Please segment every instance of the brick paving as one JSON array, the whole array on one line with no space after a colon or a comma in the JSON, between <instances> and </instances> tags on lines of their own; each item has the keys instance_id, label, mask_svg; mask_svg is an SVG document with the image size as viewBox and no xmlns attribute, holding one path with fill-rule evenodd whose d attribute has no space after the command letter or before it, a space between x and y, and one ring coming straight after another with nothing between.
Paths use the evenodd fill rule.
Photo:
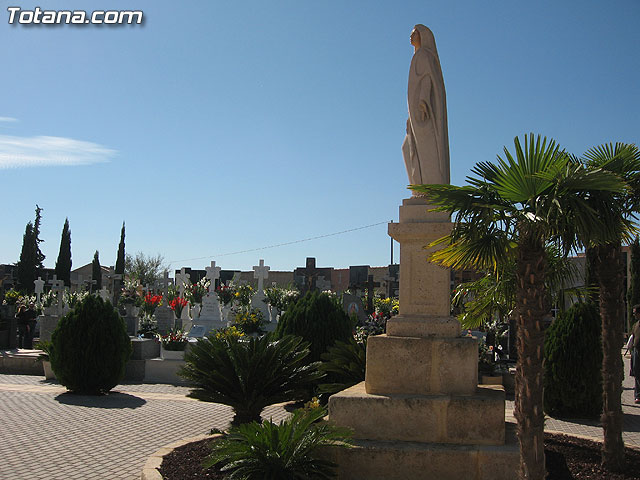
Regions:
<instances>
[{"instance_id":1,"label":"brick paving","mask_svg":"<svg viewBox=\"0 0 640 480\"><path fill-rule=\"evenodd\" d=\"M153 384L125 384L117 386L112 394L102 397L71 395L57 383L44 381L44 377L21 375L0 375L0 479L114 479L137 479L148 456L163 446L182 438L206 433L212 428L226 428L233 415L231 408L222 405L196 401L187 397L188 388ZM264 410L264 416L278 422L287 414L282 407L272 406Z\"/></svg>"},{"instance_id":2,"label":"brick paving","mask_svg":"<svg viewBox=\"0 0 640 480\"><path fill-rule=\"evenodd\" d=\"M206 433L212 428L226 428L232 417L232 409L223 405L201 402L186 397L188 387L154 384L124 384L117 386L112 394L100 397L71 395L57 383L49 382L38 376L0 374L0 479L31 479L35 480L80 479L137 479L148 456L162 447L179 439ZM624 379L623 403L624 419L624 441L628 445L640 448L640 405L635 406L633 395L633 377ZM564 421L547 417L545 429L590 437L599 441L602 437L602 430L595 421ZM279 421L287 414L280 405L265 409L263 417ZM506 419L512 420L513 401L506 401ZM625 374L629 373L629 359L625 357Z\"/></svg>"}]
</instances>

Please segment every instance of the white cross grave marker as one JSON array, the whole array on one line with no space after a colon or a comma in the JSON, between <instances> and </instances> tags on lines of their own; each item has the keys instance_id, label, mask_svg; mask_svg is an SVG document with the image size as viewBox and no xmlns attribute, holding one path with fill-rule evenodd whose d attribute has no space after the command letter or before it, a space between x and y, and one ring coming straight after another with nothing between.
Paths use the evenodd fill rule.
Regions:
<instances>
[{"instance_id":1,"label":"white cross grave marker","mask_svg":"<svg viewBox=\"0 0 640 480\"><path fill-rule=\"evenodd\" d=\"M43 292L45 281L42 280L40 276L34 282L36 296L37 298L37 304L40 305L41 303L41 295Z\"/></svg>"},{"instance_id":2,"label":"white cross grave marker","mask_svg":"<svg viewBox=\"0 0 640 480\"><path fill-rule=\"evenodd\" d=\"M270 267L264 265L264 259L260 259L259 266L253 266L254 274L254 278L258 279L258 284L257 291L262 293L263 289L264 279L268 278L268 272L270 269Z\"/></svg>"},{"instance_id":3,"label":"white cross grave marker","mask_svg":"<svg viewBox=\"0 0 640 480\"><path fill-rule=\"evenodd\" d=\"M190 278L190 274L189 274L185 272L185 268L183 267L177 275L176 273L175 280L179 290L180 296L180 297L184 297L185 285L185 284Z\"/></svg>"},{"instance_id":4,"label":"white cross grave marker","mask_svg":"<svg viewBox=\"0 0 640 480\"><path fill-rule=\"evenodd\" d=\"M210 280L211 284L210 285L210 291L215 291L215 281L220 278L221 267L217 267L215 261L211 261L211 265L205 268L206 272L206 278Z\"/></svg>"}]
</instances>

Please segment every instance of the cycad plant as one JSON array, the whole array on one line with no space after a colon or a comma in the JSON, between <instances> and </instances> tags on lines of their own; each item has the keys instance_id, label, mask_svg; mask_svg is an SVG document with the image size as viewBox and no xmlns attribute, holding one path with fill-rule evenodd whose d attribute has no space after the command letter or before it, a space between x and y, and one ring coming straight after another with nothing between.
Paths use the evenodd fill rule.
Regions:
<instances>
[{"instance_id":1,"label":"cycad plant","mask_svg":"<svg viewBox=\"0 0 640 480\"><path fill-rule=\"evenodd\" d=\"M292 416L277 425L265 420L262 424L254 422L233 427L222 440L212 443L213 452L203 466L208 467L218 464L222 466L221 470L228 473L227 479L258 480L291 480L328 479L334 477L334 463L318 458L315 454L318 447L329 445L342 445L350 438L350 432L320 421L326 412L322 407L306 411L301 409L294 412Z\"/></svg>"},{"instance_id":2,"label":"cycad plant","mask_svg":"<svg viewBox=\"0 0 640 480\"><path fill-rule=\"evenodd\" d=\"M235 413L232 424L236 425L253 421L260 421L260 414L264 407L276 403L303 398L311 384L317 381L321 376L317 369L317 363L309 363L307 359L309 352L308 344L299 337L287 336L275 341L267 336L261 338L225 336L212 336L199 340L185 355L185 364L178 373L196 386L188 395L203 401L220 403L231 406Z\"/></svg>"},{"instance_id":3,"label":"cycad plant","mask_svg":"<svg viewBox=\"0 0 640 480\"><path fill-rule=\"evenodd\" d=\"M332 394L341 391L365 380L366 352L367 336L360 343L352 337L347 341L338 341L322 355L322 362L319 367L320 371L326 374L326 378L327 382L319 385L318 389L318 393L323 394Z\"/></svg>"},{"instance_id":4,"label":"cycad plant","mask_svg":"<svg viewBox=\"0 0 640 480\"><path fill-rule=\"evenodd\" d=\"M474 167L467 186L435 185L410 186L417 192L425 194L442 210L455 214L452 234L440 240L447 245L433 255L433 259L449 267L461 269L472 267L497 271L504 262L515 260L517 337L518 360L516 374L516 399L514 413L518 423L518 437L520 445L520 479L541 480L545 478L544 447L544 415L542 411L544 318L551 311L545 287L548 260L546 252L547 244L557 242L566 254L581 242L581 235L592 229L599 230L602 239L607 237L608 227L586 200L597 191L622 191L626 186L616 175L600 170L587 170L582 163L575 161L554 142L531 135L525 135L523 144L515 137L515 155L504 148L504 158L498 157L497 163L481 162Z\"/></svg>"}]
</instances>

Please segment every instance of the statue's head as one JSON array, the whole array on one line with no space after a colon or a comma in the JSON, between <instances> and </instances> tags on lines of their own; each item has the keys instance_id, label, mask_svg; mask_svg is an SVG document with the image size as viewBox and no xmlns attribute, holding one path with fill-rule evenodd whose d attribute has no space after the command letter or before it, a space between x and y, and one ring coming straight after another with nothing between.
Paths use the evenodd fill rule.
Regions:
<instances>
[{"instance_id":1,"label":"statue's head","mask_svg":"<svg viewBox=\"0 0 640 480\"><path fill-rule=\"evenodd\" d=\"M431 30L427 27L421 24L416 24L413 29L410 37L411 43L414 46L416 50L422 47L424 47L435 52L437 51L434 36Z\"/></svg>"}]
</instances>

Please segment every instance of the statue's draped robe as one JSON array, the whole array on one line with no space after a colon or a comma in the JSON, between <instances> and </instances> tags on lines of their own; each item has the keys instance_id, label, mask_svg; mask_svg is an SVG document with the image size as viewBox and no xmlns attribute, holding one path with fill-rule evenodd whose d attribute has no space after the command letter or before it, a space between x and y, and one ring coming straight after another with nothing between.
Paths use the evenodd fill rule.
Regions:
<instances>
[{"instance_id":1,"label":"statue's draped robe","mask_svg":"<svg viewBox=\"0 0 640 480\"><path fill-rule=\"evenodd\" d=\"M415 25L421 37L421 46L415 53L411 62L408 86L408 102L409 118L407 122L407 134L402 146L403 155L410 184L450 184L449 169L449 150L447 120L446 99L443 77L433 35L429 29L422 25Z\"/></svg>"}]
</instances>

